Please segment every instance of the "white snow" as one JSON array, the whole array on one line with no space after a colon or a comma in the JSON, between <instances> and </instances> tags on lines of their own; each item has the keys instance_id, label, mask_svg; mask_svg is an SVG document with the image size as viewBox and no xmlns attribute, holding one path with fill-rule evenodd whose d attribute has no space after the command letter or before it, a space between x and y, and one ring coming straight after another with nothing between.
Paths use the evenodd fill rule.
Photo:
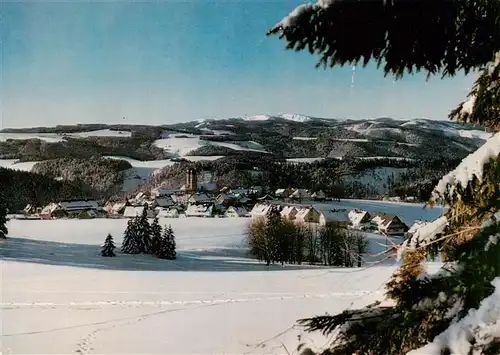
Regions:
<instances>
[{"instance_id":1,"label":"white snow","mask_svg":"<svg viewBox=\"0 0 500 355\"><path fill-rule=\"evenodd\" d=\"M482 177L484 165L491 157L496 157L500 152L500 132L498 132L487 140L486 143L475 152L466 157L459 165L456 169L449 173L440 180L433 192L433 197L436 199L446 194L449 185L453 186L459 184L465 188L475 175L480 181Z\"/></svg>"},{"instance_id":2,"label":"white snow","mask_svg":"<svg viewBox=\"0 0 500 355\"><path fill-rule=\"evenodd\" d=\"M159 148L161 148L177 157L184 157L190 152L203 146L203 144L197 135L177 132L164 132L161 139L156 140L153 144Z\"/></svg>"},{"instance_id":3,"label":"white snow","mask_svg":"<svg viewBox=\"0 0 500 355\"><path fill-rule=\"evenodd\" d=\"M263 146L258 143L252 141L244 142L246 141L242 141L240 142L234 143L220 142L212 142L210 143L214 145L226 147L234 150L243 151L248 151L264 153L268 153L263 147Z\"/></svg>"},{"instance_id":4,"label":"white snow","mask_svg":"<svg viewBox=\"0 0 500 355\"><path fill-rule=\"evenodd\" d=\"M311 163L317 161L323 160L325 158L318 157L316 158L292 158L286 159L287 162L300 163Z\"/></svg>"},{"instance_id":5,"label":"white snow","mask_svg":"<svg viewBox=\"0 0 500 355\"><path fill-rule=\"evenodd\" d=\"M414 248L424 246L430 243L435 240L436 236L442 233L448 224L448 220L446 216L442 216L430 223L422 224L405 243L408 248Z\"/></svg>"},{"instance_id":6,"label":"white snow","mask_svg":"<svg viewBox=\"0 0 500 355\"><path fill-rule=\"evenodd\" d=\"M64 134L64 135L74 137L79 137L83 138L90 137L117 137L130 138L131 136L131 132L129 131L116 131L108 129L104 129L102 130L91 131L85 132L81 132Z\"/></svg>"},{"instance_id":7,"label":"white snow","mask_svg":"<svg viewBox=\"0 0 500 355\"><path fill-rule=\"evenodd\" d=\"M317 140L317 137L293 137L294 140L302 140L306 141L313 140Z\"/></svg>"},{"instance_id":8,"label":"white snow","mask_svg":"<svg viewBox=\"0 0 500 355\"><path fill-rule=\"evenodd\" d=\"M367 139L347 139L335 138L332 140L340 141L344 141L349 142L347 141L356 142L368 142L371 140Z\"/></svg>"},{"instance_id":9,"label":"white snow","mask_svg":"<svg viewBox=\"0 0 500 355\"><path fill-rule=\"evenodd\" d=\"M284 113L277 116L290 121L301 122L306 122L311 120L311 118L307 116L298 114L294 114Z\"/></svg>"},{"instance_id":10,"label":"white snow","mask_svg":"<svg viewBox=\"0 0 500 355\"><path fill-rule=\"evenodd\" d=\"M33 221L13 220L9 221L10 239L0 241L2 280L1 314L2 353L101 354L259 354L294 353L302 329L293 327L298 319L327 312L338 313L345 309L362 307L385 296L383 286L395 269L393 262L359 269L327 269L322 267L265 265L248 258L244 242L247 218L160 218L161 225L171 224L177 237L178 259L174 261L161 260L147 255L123 255L118 250L116 258L102 258L98 250L108 233L112 233L119 248L127 221L123 219L65 220ZM375 208L399 214L406 220L421 219L422 205L399 204L374 201L345 201L338 204L369 210ZM328 339L316 333L306 335L314 349L322 347ZM371 252L382 249L385 236L369 235ZM436 214L434 210L427 210L427 214Z\"/></svg>"},{"instance_id":11,"label":"white snow","mask_svg":"<svg viewBox=\"0 0 500 355\"><path fill-rule=\"evenodd\" d=\"M270 119L271 117L272 116L264 115L257 115L253 116L248 116L242 117L243 120L248 121L266 121Z\"/></svg>"},{"instance_id":12,"label":"white snow","mask_svg":"<svg viewBox=\"0 0 500 355\"><path fill-rule=\"evenodd\" d=\"M430 343L419 349L408 352L407 355L440 355L443 349L449 349L451 355L462 355L471 354L478 355L482 353L481 348L496 338L500 338L500 277L496 277L492 283L495 288L494 293L482 301L478 309L471 309L468 314L457 322L453 322L444 332L440 334ZM472 344L473 340L475 344Z\"/></svg>"},{"instance_id":13,"label":"white snow","mask_svg":"<svg viewBox=\"0 0 500 355\"><path fill-rule=\"evenodd\" d=\"M53 133L0 133L0 141L6 141L10 139L17 140L39 139L51 143L61 142L64 140L64 136Z\"/></svg>"},{"instance_id":14,"label":"white snow","mask_svg":"<svg viewBox=\"0 0 500 355\"><path fill-rule=\"evenodd\" d=\"M131 131L115 131L107 129L102 130L90 131L85 132L65 133L0 133L0 141L5 141L9 139L23 140L34 139L39 139L51 143L55 143L64 141L65 137L79 138L94 137L120 137L127 138L131 137Z\"/></svg>"},{"instance_id":15,"label":"white snow","mask_svg":"<svg viewBox=\"0 0 500 355\"><path fill-rule=\"evenodd\" d=\"M24 162L20 162L19 160L15 159L0 159L0 167L8 168L10 169L24 171L31 171L34 165L38 163L38 161Z\"/></svg>"}]
</instances>

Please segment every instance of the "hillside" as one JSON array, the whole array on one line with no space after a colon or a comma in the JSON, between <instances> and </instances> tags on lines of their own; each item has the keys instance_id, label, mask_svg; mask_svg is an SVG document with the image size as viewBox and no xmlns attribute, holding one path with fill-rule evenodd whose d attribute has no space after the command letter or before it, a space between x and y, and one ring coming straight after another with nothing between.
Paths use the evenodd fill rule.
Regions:
<instances>
[{"instance_id":1,"label":"hillside","mask_svg":"<svg viewBox=\"0 0 500 355\"><path fill-rule=\"evenodd\" d=\"M482 144L490 134L480 127L444 121L418 120L396 120L388 118L355 121L326 119L293 114L285 114L278 116L259 116L204 120L159 126L131 125L84 125L0 130L0 166L27 171L33 171L66 181L75 181L75 175L84 183L100 191L106 196L117 193L135 191L141 186L159 184L183 185L185 166L195 166L198 170L213 170L213 180L220 185L265 185L271 188L287 186L329 190L346 197L374 197L386 194L414 194L425 197L430 185L438 176ZM127 164L118 169L109 165L97 174L88 162L97 157L125 160ZM295 163L310 163L298 169ZM174 167L180 162L183 168Z\"/></svg>"}]
</instances>

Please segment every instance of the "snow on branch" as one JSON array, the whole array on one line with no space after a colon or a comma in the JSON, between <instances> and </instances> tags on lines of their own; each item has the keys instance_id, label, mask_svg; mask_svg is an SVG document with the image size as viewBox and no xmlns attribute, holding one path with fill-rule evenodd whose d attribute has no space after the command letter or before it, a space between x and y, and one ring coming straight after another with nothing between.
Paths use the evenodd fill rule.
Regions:
<instances>
[{"instance_id":1,"label":"snow on branch","mask_svg":"<svg viewBox=\"0 0 500 355\"><path fill-rule=\"evenodd\" d=\"M329 7L334 1L340 1L338 0L319 0L315 3L304 4L297 6L293 11L274 26L274 29L279 29L277 28L283 29L295 26L300 18L306 13L310 12L314 12L320 9L325 9Z\"/></svg>"},{"instance_id":2,"label":"snow on branch","mask_svg":"<svg viewBox=\"0 0 500 355\"><path fill-rule=\"evenodd\" d=\"M445 349L451 354L479 354L493 341L500 338L500 276L491 281L495 289L494 293L482 301L478 309L471 309L467 315L457 322L453 323L442 333L435 337L433 341L421 348L409 352L407 355L441 355Z\"/></svg>"},{"instance_id":3,"label":"snow on branch","mask_svg":"<svg viewBox=\"0 0 500 355\"><path fill-rule=\"evenodd\" d=\"M432 194L433 199L437 200L449 194L453 191L453 187L459 184L464 188L466 188L468 184L473 178L474 176L481 181L483 176L483 168L490 158L494 158L500 154L500 132L498 132L488 139L485 144L476 151L468 156L461 162L457 168L446 175L439 181Z\"/></svg>"},{"instance_id":4,"label":"snow on branch","mask_svg":"<svg viewBox=\"0 0 500 355\"><path fill-rule=\"evenodd\" d=\"M402 252L408 249L414 249L425 246L431 243L438 235L443 233L445 228L448 224L448 220L446 216L442 216L432 222L422 226L416 230L416 232L408 239L403 243L402 247L398 249L398 261L402 256Z\"/></svg>"}]
</instances>

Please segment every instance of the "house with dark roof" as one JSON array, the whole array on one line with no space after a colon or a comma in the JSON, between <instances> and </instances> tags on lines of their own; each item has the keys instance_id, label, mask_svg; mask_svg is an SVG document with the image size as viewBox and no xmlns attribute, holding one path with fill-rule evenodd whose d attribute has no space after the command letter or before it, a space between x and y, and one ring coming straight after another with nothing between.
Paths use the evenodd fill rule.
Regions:
<instances>
[{"instance_id":1,"label":"house with dark roof","mask_svg":"<svg viewBox=\"0 0 500 355\"><path fill-rule=\"evenodd\" d=\"M371 220L371 225L377 229L381 233L386 235L403 236L405 235L409 228L398 216L390 214L384 213L377 213L379 214L374 214Z\"/></svg>"}]
</instances>

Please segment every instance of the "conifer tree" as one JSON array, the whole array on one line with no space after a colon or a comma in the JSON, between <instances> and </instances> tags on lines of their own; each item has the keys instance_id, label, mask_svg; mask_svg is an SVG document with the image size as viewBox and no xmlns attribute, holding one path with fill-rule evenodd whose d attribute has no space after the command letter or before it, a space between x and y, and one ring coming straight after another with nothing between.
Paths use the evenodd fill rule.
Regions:
<instances>
[{"instance_id":1,"label":"conifer tree","mask_svg":"<svg viewBox=\"0 0 500 355\"><path fill-rule=\"evenodd\" d=\"M141 252L141 247L139 243L141 239L140 238L137 230L137 226L136 219L129 219L127 225L124 235L123 242L121 248L122 252L129 254L137 254Z\"/></svg>"},{"instance_id":2,"label":"conifer tree","mask_svg":"<svg viewBox=\"0 0 500 355\"><path fill-rule=\"evenodd\" d=\"M151 233L151 242L150 253L154 255L157 255L162 243L162 228L159 224L158 217L155 217L150 227Z\"/></svg>"},{"instance_id":3,"label":"conifer tree","mask_svg":"<svg viewBox=\"0 0 500 355\"><path fill-rule=\"evenodd\" d=\"M322 353L326 355L357 354L397 355L404 354L500 354L500 337L497 328L500 287L500 241L500 131L500 0L444 0L422 1L393 0L349 1L318 0L315 4L303 4L277 24L268 34L277 34L286 41L288 49L305 50L320 57L318 66L329 67L375 63L397 79L409 73L423 71L430 75L454 76L459 72L479 70L480 74L466 102L450 113L450 117L458 121L479 124L494 132L483 147L465 159L458 167L443 178L433 192L431 202L448 206L445 215L415 233L401 248L402 264L387 285L387 295L395 305L382 307L375 304L359 310L350 310L334 316L320 316L300 321L310 331L320 331L327 335L335 332L335 340ZM422 263L435 249L445 249L448 265L436 275L426 275Z\"/></svg>"},{"instance_id":4,"label":"conifer tree","mask_svg":"<svg viewBox=\"0 0 500 355\"><path fill-rule=\"evenodd\" d=\"M3 193L0 190L0 239L6 239L7 233L8 235L8 230L6 225L8 220L7 217L7 211L6 202L5 202Z\"/></svg>"},{"instance_id":5,"label":"conifer tree","mask_svg":"<svg viewBox=\"0 0 500 355\"><path fill-rule=\"evenodd\" d=\"M112 235L110 234L108 234L102 247L101 251L101 255L105 257L112 257L116 256L114 252L115 247Z\"/></svg>"},{"instance_id":6,"label":"conifer tree","mask_svg":"<svg viewBox=\"0 0 500 355\"><path fill-rule=\"evenodd\" d=\"M149 253L151 246L151 230L150 225L148 221L147 214L147 206L144 206L141 216L136 218L137 231L138 241L140 252L145 253Z\"/></svg>"},{"instance_id":7,"label":"conifer tree","mask_svg":"<svg viewBox=\"0 0 500 355\"><path fill-rule=\"evenodd\" d=\"M173 231L170 225L164 228L161 246L157 254L158 257L164 259L172 260L176 259L176 247L175 236Z\"/></svg>"}]
</instances>

